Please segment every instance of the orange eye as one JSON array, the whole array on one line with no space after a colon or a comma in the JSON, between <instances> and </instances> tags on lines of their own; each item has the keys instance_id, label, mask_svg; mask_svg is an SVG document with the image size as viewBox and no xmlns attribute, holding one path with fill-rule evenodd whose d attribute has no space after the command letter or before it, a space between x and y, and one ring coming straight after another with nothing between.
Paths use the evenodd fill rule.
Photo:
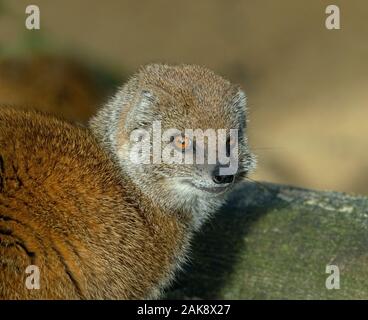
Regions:
<instances>
[{"instance_id":1,"label":"orange eye","mask_svg":"<svg viewBox=\"0 0 368 320\"><path fill-rule=\"evenodd\" d=\"M174 139L174 144L176 148L182 151L187 150L191 145L191 141L188 137L176 136Z\"/></svg>"}]
</instances>

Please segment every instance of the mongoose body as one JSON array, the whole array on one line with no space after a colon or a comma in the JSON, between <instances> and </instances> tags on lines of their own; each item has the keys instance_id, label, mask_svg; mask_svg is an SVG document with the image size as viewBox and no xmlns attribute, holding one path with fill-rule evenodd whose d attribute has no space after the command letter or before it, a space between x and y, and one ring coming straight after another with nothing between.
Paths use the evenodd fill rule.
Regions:
<instances>
[{"instance_id":1,"label":"mongoose body","mask_svg":"<svg viewBox=\"0 0 368 320\"><path fill-rule=\"evenodd\" d=\"M1 109L0 114L0 298L15 299L19 298L54 299L142 298L157 295L156 291L167 279L172 270L172 266L185 241L184 232L185 222L156 209L119 172L88 131L51 117L36 113ZM36 265L40 271L40 289L28 289L26 285L26 268L30 265Z\"/></svg>"},{"instance_id":2,"label":"mongoose body","mask_svg":"<svg viewBox=\"0 0 368 320\"><path fill-rule=\"evenodd\" d=\"M240 89L205 68L185 65L179 66L149 65L132 77L90 122L90 130L40 113L16 111L6 108L0 108L0 299L126 299L157 298L172 280L175 272L186 259L191 236L223 203L228 192L253 167L254 159L249 150L245 133L245 95ZM131 154L135 146L130 135L137 129L150 129L157 119L161 123L162 129L177 128L181 134L172 135L172 140L161 143L173 148L173 153L182 154L196 142L182 133L187 128L239 129L238 167L236 172L225 176L218 174L219 164L138 163L132 162ZM27 278L26 268L31 265L39 269L40 289L29 289L26 284ZM226 143L226 150L232 148L229 138Z\"/></svg>"}]
</instances>

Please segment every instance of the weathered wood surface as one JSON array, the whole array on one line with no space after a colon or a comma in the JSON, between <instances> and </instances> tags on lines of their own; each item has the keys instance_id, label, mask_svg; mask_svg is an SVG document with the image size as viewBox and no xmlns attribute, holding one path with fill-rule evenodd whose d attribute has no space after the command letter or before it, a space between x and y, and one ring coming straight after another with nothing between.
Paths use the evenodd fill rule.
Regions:
<instances>
[{"instance_id":1,"label":"weathered wood surface","mask_svg":"<svg viewBox=\"0 0 368 320\"><path fill-rule=\"evenodd\" d=\"M193 250L190 262L167 295L167 298L210 299L368 299L368 197L352 196L335 192L322 192L269 184L244 184L232 194L227 205L204 228L193 240ZM340 272L340 289L327 290L326 285L326 265L337 265Z\"/></svg>"}]
</instances>

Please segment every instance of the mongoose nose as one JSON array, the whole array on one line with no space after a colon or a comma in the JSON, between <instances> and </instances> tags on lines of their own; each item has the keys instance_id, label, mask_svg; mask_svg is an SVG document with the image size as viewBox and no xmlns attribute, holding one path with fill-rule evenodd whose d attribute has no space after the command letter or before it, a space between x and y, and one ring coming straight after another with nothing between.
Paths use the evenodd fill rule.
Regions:
<instances>
[{"instance_id":1,"label":"mongoose nose","mask_svg":"<svg viewBox=\"0 0 368 320\"><path fill-rule=\"evenodd\" d=\"M216 175L213 177L213 181L217 184L222 184L229 183L233 182L234 178L234 175Z\"/></svg>"}]
</instances>

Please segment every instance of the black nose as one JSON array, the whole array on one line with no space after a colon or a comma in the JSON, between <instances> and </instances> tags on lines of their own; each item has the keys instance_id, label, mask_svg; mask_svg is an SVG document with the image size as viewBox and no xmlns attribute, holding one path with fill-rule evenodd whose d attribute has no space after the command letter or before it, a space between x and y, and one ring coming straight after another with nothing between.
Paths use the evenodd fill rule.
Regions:
<instances>
[{"instance_id":1,"label":"black nose","mask_svg":"<svg viewBox=\"0 0 368 320\"><path fill-rule=\"evenodd\" d=\"M234 175L216 175L213 177L213 181L217 184L222 184L229 183L233 182L234 178Z\"/></svg>"}]
</instances>

